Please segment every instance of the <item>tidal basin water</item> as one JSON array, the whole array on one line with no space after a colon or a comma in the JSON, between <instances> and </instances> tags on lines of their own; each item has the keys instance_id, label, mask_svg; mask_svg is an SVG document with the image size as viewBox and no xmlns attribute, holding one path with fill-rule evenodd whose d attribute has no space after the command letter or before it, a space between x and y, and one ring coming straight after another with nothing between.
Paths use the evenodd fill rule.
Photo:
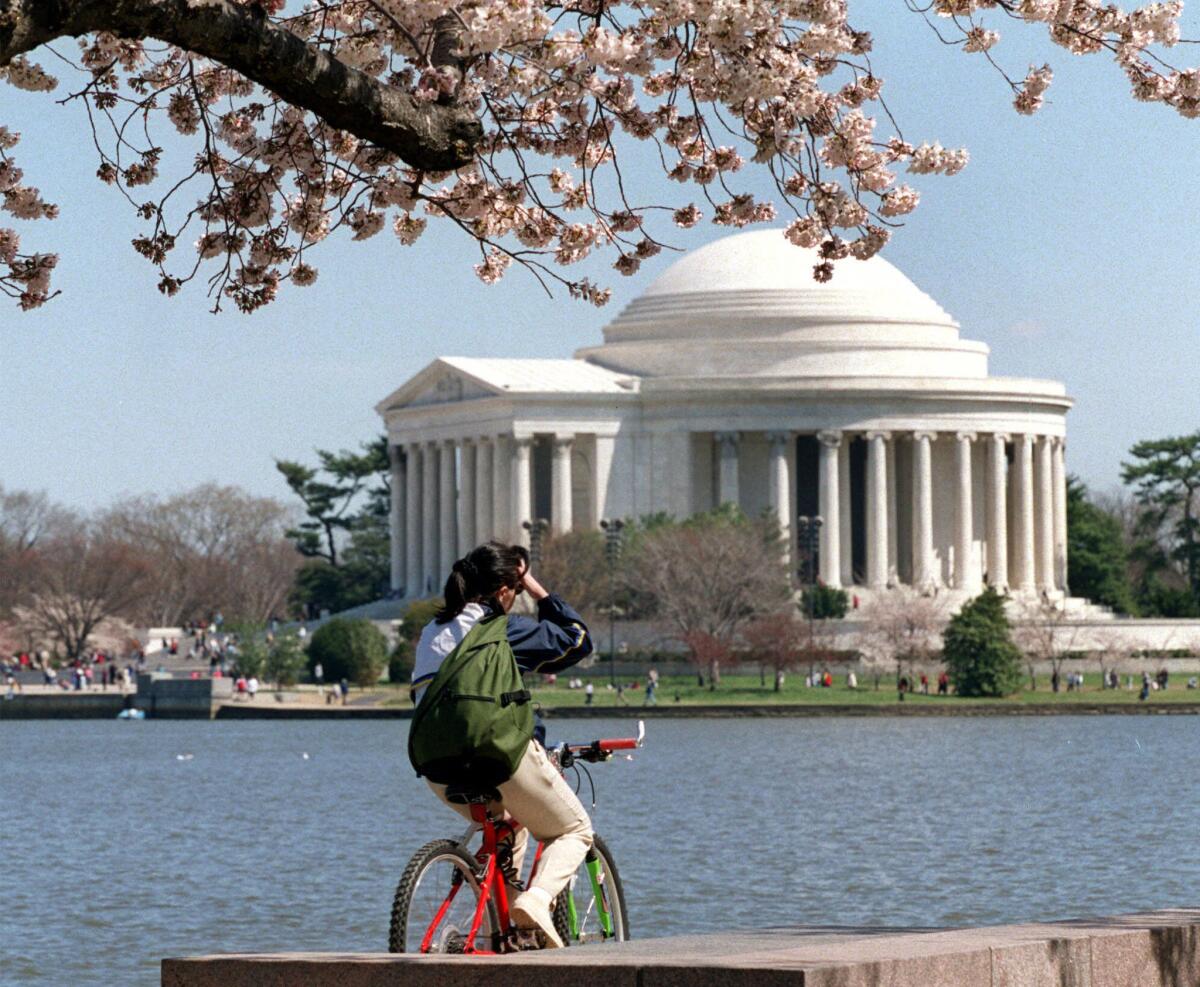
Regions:
<instances>
[{"instance_id":1,"label":"tidal basin water","mask_svg":"<svg viewBox=\"0 0 1200 987\"><path fill-rule=\"evenodd\" d=\"M632 933L638 937L761 925L822 924L913 926L990 924L1197 904L1200 884L1200 720L1194 717L1108 716L980 719L841 719L648 721L647 746L633 758L594 767L596 828L609 839L626 884ZM404 754L408 722L0 722L5 764L0 779L0 983L156 984L161 957L221 951L383 950L393 888L408 856L428 839L461 833L459 822L415 779ZM628 735L633 721L553 721L550 741Z\"/></svg>"}]
</instances>

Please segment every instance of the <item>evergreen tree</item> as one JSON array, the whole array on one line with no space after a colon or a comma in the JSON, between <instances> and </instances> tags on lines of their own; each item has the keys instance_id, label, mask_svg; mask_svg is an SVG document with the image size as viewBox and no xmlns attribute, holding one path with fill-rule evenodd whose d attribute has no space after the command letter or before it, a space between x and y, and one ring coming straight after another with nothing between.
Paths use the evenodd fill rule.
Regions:
<instances>
[{"instance_id":1,"label":"evergreen tree","mask_svg":"<svg viewBox=\"0 0 1200 987\"><path fill-rule=\"evenodd\" d=\"M1120 520L1089 499L1086 486L1075 476L1068 478L1067 495L1068 582L1072 594L1109 607L1118 613L1129 614L1135 610L1129 579L1129 557Z\"/></svg>"},{"instance_id":2,"label":"evergreen tree","mask_svg":"<svg viewBox=\"0 0 1200 987\"><path fill-rule=\"evenodd\" d=\"M981 595L967 602L950 621L944 635L944 662L957 694L966 697L1001 697L1017 692L1021 683L1021 655L1011 636L1011 628L1004 609L1004 600L992 587L988 587Z\"/></svg>"}]
</instances>

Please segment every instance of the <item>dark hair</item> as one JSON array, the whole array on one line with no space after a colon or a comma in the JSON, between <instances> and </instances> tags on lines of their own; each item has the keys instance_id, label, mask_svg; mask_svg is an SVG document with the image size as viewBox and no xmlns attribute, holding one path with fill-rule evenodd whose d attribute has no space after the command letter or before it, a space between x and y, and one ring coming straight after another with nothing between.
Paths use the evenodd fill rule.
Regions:
<instances>
[{"instance_id":1,"label":"dark hair","mask_svg":"<svg viewBox=\"0 0 1200 987\"><path fill-rule=\"evenodd\" d=\"M469 602L478 602L489 599L504 587L516 587L521 579L522 567L528 568L529 554L525 546L504 544L497 541L490 541L477 547L454 563L443 590L444 605L435 616L435 623L444 624L455 618Z\"/></svg>"}]
</instances>

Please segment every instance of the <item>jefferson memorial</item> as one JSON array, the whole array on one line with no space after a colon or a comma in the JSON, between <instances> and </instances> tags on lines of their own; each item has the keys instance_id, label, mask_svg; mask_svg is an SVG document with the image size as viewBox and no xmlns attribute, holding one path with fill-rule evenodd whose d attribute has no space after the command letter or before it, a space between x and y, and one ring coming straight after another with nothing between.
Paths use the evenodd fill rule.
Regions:
<instances>
[{"instance_id":1,"label":"jefferson memorial","mask_svg":"<svg viewBox=\"0 0 1200 987\"><path fill-rule=\"evenodd\" d=\"M572 359L438 358L376 405L387 427L392 470L391 581L395 593L409 597L439 590L454 559L485 538L529 539L522 522L545 518L553 532L596 527L601 519L634 518L660 511L680 517L732 502L752 516L768 510L777 516L799 565L798 516L822 517L815 563L821 581L869 594L900 584L973 596L987 583L1019 596L1066 596L1066 526L1065 419L1072 402L1059 381L989 376L987 345L960 338L958 322L884 258L840 261L829 283L812 280L814 253L789 244L777 228L732 235L706 245L674 263L604 329L602 344L583 348Z\"/></svg>"}]
</instances>

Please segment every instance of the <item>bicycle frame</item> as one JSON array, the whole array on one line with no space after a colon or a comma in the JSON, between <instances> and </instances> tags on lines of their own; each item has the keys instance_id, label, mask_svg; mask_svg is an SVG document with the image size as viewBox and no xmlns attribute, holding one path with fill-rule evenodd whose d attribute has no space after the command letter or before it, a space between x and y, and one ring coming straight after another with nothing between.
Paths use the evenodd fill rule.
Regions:
<instances>
[{"instance_id":1,"label":"bicycle frame","mask_svg":"<svg viewBox=\"0 0 1200 987\"><path fill-rule=\"evenodd\" d=\"M484 868L480 883L480 891L472 921L462 952L468 955L495 955L520 948L516 931L511 925L507 892L503 871L498 862L498 848L503 837L520 827L520 822L493 818L486 805L473 803L470 807L473 824L460 841L464 849L476 830L482 832L482 845L475 855ZM614 924L600 878L600 859L589 850L585 863L601 929L605 938L614 935ZM564 746L580 757L588 753L610 755L615 750L632 750L641 746L645 727L639 722L638 738L599 740L590 745ZM454 882L422 938L420 953L428 953L437 930L464 882L460 880ZM492 950L477 947L477 939L485 917L489 900L494 900L499 925L492 933ZM575 940L579 933L579 920L573 894L567 894L569 938ZM533 880L541 860L544 844L538 841L529 880Z\"/></svg>"}]
</instances>

